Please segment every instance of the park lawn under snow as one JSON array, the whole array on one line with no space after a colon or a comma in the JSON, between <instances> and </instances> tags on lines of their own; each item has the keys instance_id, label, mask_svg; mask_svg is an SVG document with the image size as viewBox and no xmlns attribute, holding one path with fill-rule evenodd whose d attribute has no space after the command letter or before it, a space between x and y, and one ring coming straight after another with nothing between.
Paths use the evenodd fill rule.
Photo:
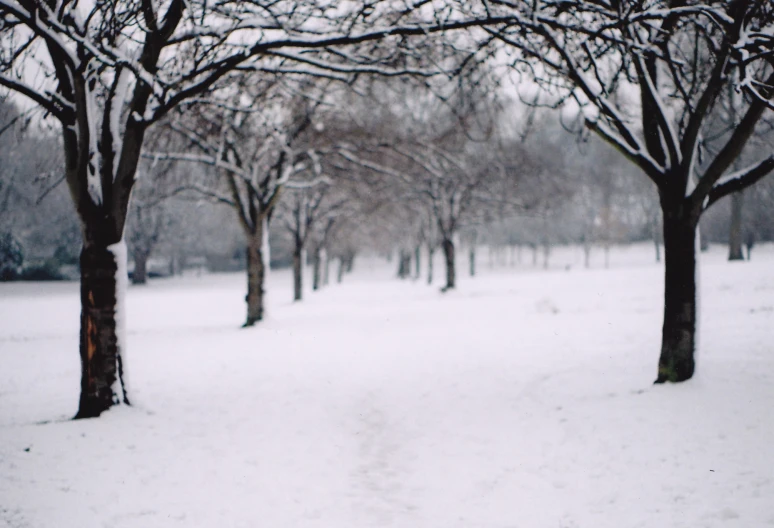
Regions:
<instances>
[{"instance_id":1,"label":"park lawn under snow","mask_svg":"<svg viewBox=\"0 0 774 528\"><path fill-rule=\"evenodd\" d=\"M445 295L421 282L395 281L393 263L359 260L353 275L292 305L288 272L271 273L269 319L254 329L241 329L245 280L240 274L161 280L128 291L128 367L133 407L113 409L98 419L74 422L79 385L77 284L0 284L0 527L312 527L489 528L774 527L774 247L755 248L752 262L728 263L720 246L702 257L700 338L697 376L682 385L653 386L660 340L662 273L648 245L614 250L610 269L582 269L579 249L556 251L553 268L547 271L526 266L489 268L483 254L477 279L461 277L459 290Z\"/></svg>"}]
</instances>

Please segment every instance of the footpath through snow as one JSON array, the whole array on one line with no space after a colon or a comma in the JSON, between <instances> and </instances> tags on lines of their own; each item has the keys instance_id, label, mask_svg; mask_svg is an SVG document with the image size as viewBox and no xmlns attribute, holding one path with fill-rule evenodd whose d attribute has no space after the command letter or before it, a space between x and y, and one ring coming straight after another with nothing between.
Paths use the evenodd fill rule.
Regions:
<instances>
[{"instance_id":1,"label":"footpath through snow","mask_svg":"<svg viewBox=\"0 0 774 528\"><path fill-rule=\"evenodd\" d=\"M700 346L697 378L679 386L654 386L660 332L662 269L652 261L651 247L643 246L613 252L611 269L580 270L578 253L556 254L557 268L545 272L528 266L490 269L483 258L475 281L461 277L459 291L444 295L420 282L399 283L386 263L358 262L356 274L292 305L289 274L271 273L268 322L242 331L244 279L240 274L158 281L129 291L127 320L132 408L115 409L97 420L68 422L76 408L79 373L77 349L78 299L77 284L0 284L0 528L163 527L487 528L774 527L774 418L774 247L759 248L749 263L726 263L720 247L702 258Z\"/></svg>"}]
</instances>

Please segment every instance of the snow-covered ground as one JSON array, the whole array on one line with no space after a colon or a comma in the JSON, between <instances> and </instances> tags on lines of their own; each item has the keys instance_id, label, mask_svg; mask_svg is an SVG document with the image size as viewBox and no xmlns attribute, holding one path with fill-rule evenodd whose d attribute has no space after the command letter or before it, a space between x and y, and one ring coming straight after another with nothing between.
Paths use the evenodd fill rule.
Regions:
<instances>
[{"instance_id":1,"label":"snow-covered ground","mask_svg":"<svg viewBox=\"0 0 774 528\"><path fill-rule=\"evenodd\" d=\"M0 527L121 527L412 528L774 527L774 247L755 248L752 262L727 263L721 246L702 256L700 345L697 377L682 385L654 386L661 320L662 268L654 262L651 245L613 249L610 269L583 267L579 249L556 250L549 271L533 268L527 251L522 266L491 268L482 250L477 278L460 277L460 290L444 295L420 282L393 280L394 263L357 260L355 274L293 305L288 272L270 274L269 320L254 329L241 330L245 279L239 274L163 280L130 289L128 297L128 366L134 407L114 409L99 419L73 422L79 387L77 284L0 284Z\"/></svg>"}]
</instances>

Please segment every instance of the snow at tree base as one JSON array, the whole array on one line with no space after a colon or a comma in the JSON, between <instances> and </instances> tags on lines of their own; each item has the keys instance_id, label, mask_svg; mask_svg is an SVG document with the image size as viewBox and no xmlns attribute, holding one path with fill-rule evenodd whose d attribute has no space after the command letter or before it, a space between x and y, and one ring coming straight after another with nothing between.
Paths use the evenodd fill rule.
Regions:
<instances>
[{"instance_id":1,"label":"snow at tree base","mask_svg":"<svg viewBox=\"0 0 774 528\"><path fill-rule=\"evenodd\" d=\"M326 527L487 528L774 527L774 420L770 417L774 398L774 246L760 245L752 262L728 263L726 248L715 246L701 255L697 374L682 384L654 385L663 303L663 266L654 263L651 245L612 248L609 269L602 269L602 253L592 254L592 269L584 269L582 248L555 248L549 271L525 266L490 268L482 257L475 281L461 273L457 290L440 295L441 277L433 285L394 279L395 263L360 259L345 280L292 304L290 271L271 273L268 319L252 329L238 329L243 317L243 273L158 280L128 290L126 327L133 406L113 408L95 420L70 421L78 401L78 284L0 283L0 527Z\"/></svg>"}]
</instances>

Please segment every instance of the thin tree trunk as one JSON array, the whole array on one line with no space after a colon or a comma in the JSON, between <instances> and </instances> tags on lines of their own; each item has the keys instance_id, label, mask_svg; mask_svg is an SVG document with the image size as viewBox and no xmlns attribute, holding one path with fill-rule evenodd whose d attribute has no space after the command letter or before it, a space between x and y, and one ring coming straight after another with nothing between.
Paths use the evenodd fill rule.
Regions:
<instances>
[{"instance_id":1,"label":"thin tree trunk","mask_svg":"<svg viewBox=\"0 0 774 528\"><path fill-rule=\"evenodd\" d=\"M319 290L321 281L321 249L317 245L313 251L312 257L313 267L313 277L312 290L315 291Z\"/></svg>"},{"instance_id":2,"label":"thin tree trunk","mask_svg":"<svg viewBox=\"0 0 774 528\"><path fill-rule=\"evenodd\" d=\"M685 381L693 376L695 365L694 357L696 324L696 229L692 222L675 213L665 211L664 218L665 290L664 320L662 331L662 343L656 383Z\"/></svg>"},{"instance_id":3,"label":"thin tree trunk","mask_svg":"<svg viewBox=\"0 0 774 528\"><path fill-rule=\"evenodd\" d=\"M262 320L264 316L264 305L265 293L264 286L266 273L265 264L265 256L263 253L263 237L262 228L258 228L256 233L254 233L248 238L247 251L247 269L248 291L246 296L247 310L247 317L243 327L249 327Z\"/></svg>"},{"instance_id":4,"label":"thin tree trunk","mask_svg":"<svg viewBox=\"0 0 774 528\"><path fill-rule=\"evenodd\" d=\"M134 254L134 262L135 264L131 282L136 285L147 284L147 265L148 253L141 251L136 251Z\"/></svg>"},{"instance_id":5,"label":"thin tree trunk","mask_svg":"<svg viewBox=\"0 0 774 528\"><path fill-rule=\"evenodd\" d=\"M584 267L586 268L590 268L590 263L591 245L589 242L585 241L583 242L584 260Z\"/></svg>"},{"instance_id":6,"label":"thin tree trunk","mask_svg":"<svg viewBox=\"0 0 774 528\"><path fill-rule=\"evenodd\" d=\"M298 301L302 300L302 252L300 247L296 246L293 253L293 274L294 296L294 301Z\"/></svg>"},{"instance_id":7,"label":"thin tree trunk","mask_svg":"<svg viewBox=\"0 0 774 528\"><path fill-rule=\"evenodd\" d=\"M744 260L743 245L743 238L742 219L744 196L743 192L740 191L732 194L731 199L731 213L729 235L729 260Z\"/></svg>"},{"instance_id":8,"label":"thin tree trunk","mask_svg":"<svg viewBox=\"0 0 774 528\"><path fill-rule=\"evenodd\" d=\"M661 262L661 234L659 228L659 218L658 214L652 216L653 217L651 221L651 229L654 243L655 247L655 252L656 262Z\"/></svg>"},{"instance_id":9,"label":"thin tree trunk","mask_svg":"<svg viewBox=\"0 0 774 528\"><path fill-rule=\"evenodd\" d=\"M331 259L326 250L325 252L324 260L323 279L323 285L326 286L329 284L330 274L330 263Z\"/></svg>"},{"instance_id":10,"label":"thin tree trunk","mask_svg":"<svg viewBox=\"0 0 774 528\"><path fill-rule=\"evenodd\" d=\"M405 279L410 276L411 258L411 253L405 249L401 249L399 256L398 265L398 271L397 276L401 279Z\"/></svg>"},{"instance_id":11,"label":"thin tree trunk","mask_svg":"<svg viewBox=\"0 0 774 528\"><path fill-rule=\"evenodd\" d=\"M442 243L442 248L444 256L446 271L446 284L443 289L443 292L455 288L456 282L455 257L455 249L453 241L450 239L444 239Z\"/></svg>"},{"instance_id":12,"label":"thin tree trunk","mask_svg":"<svg viewBox=\"0 0 774 528\"><path fill-rule=\"evenodd\" d=\"M418 280L421 275L421 246L417 245L414 251L414 255L415 271L414 278Z\"/></svg>"},{"instance_id":13,"label":"thin tree trunk","mask_svg":"<svg viewBox=\"0 0 774 528\"><path fill-rule=\"evenodd\" d=\"M435 247L431 245L428 245L428 264L427 285L431 285L433 281L434 263L433 264L435 249Z\"/></svg>"},{"instance_id":14,"label":"thin tree trunk","mask_svg":"<svg viewBox=\"0 0 774 528\"><path fill-rule=\"evenodd\" d=\"M476 271L476 248L473 244L469 249L469 273L471 277L475 277Z\"/></svg>"},{"instance_id":15,"label":"thin tree trunk","mask_svg":"<svg viewBox=\"0 0 774 528\"><path fill-rule=\"evenodd\" d=\"M343 277L345 272L345 261L344 257L339 257L338 261L339 263L337 277L337 282L340 283L343 281Z\"/></svg>"},{"instance_id":16,"label":"thin tree trunk","mask_svg":"<svg viewBox=\"0 0 774 528\"><path fill-rule=\"evenodd\" d=\"M126 247L122 241L114 245L110 245L85 239L80 258L81 278L81 319L80 342L81 372L81 391L78 411L75 418L87 418L96 417L113 405L121 403L129 404L124 374L122 333L120 325L124 312L123 303L127 280L126 273Z\"/></svg>"},{"instance_id":17,"label":"thin tree trunk","mask_svg":"<svg viewBox=\"0 0 774 528\"><path fill-rule=\"evenodd\" d=\"M348 273L352 273L354 268L355 251L348 251L346 256L345 263L345 272Z\"/></svg>"},{"instance_id":18,"label":"thin tree trunk","mask_svg":"<svg viewBox=\"0 0 774 528\"><path fill-rule=\"evenodd\" d=\"M551 247L549 243L547 243L547 242L543 244L543 267L544 269L548 269L549 265L549 259L551 251Z\"/></svg>"}]
</instances>

